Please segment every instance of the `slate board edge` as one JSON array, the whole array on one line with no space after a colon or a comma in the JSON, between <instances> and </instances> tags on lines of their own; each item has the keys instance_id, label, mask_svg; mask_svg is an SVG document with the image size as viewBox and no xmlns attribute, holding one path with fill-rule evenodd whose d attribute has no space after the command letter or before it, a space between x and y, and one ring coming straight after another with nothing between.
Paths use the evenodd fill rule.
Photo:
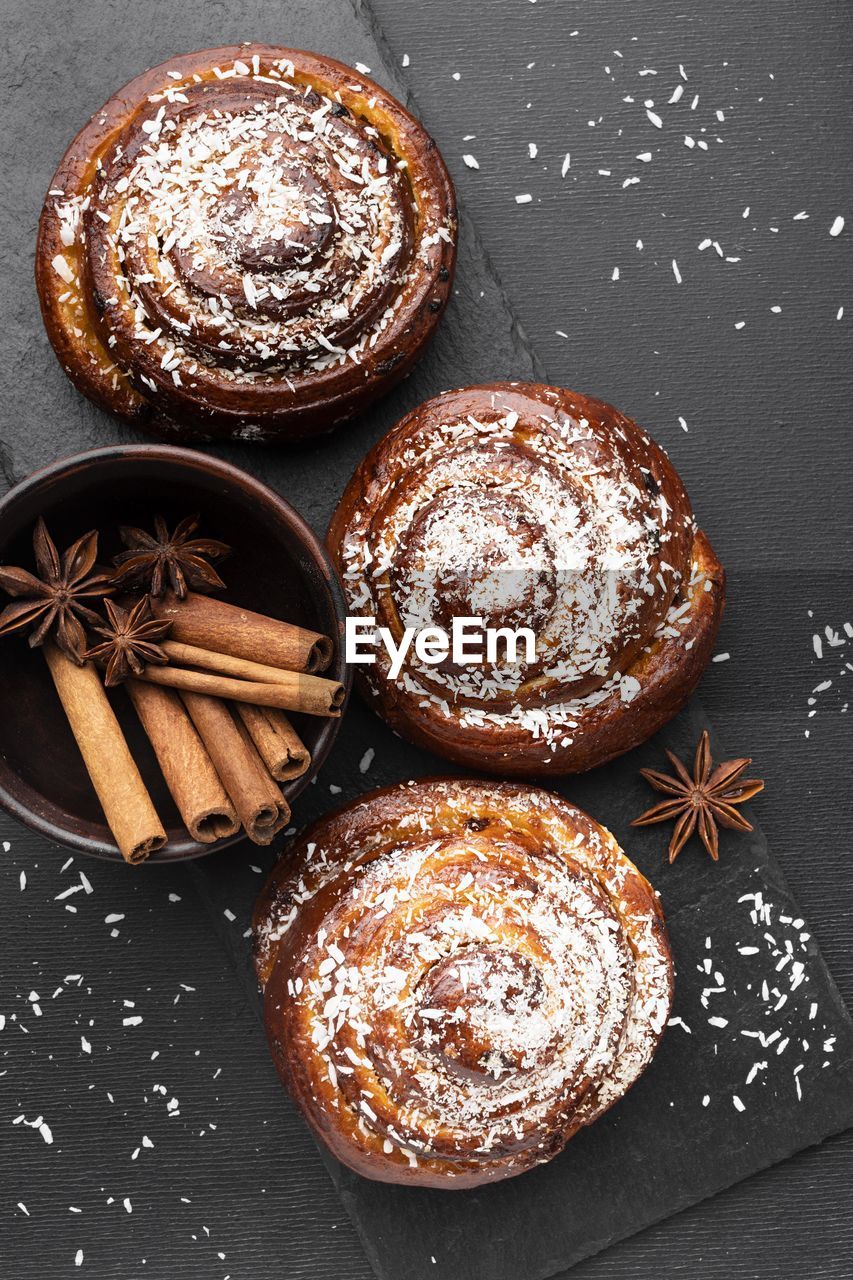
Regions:
<instances>
[{"instance_id":1,"label":"slate board edge","mask_svg":"<svg viewBox=\"0 0 853 1280\"><path fill-rule=\"evenodd\" d=\"M493 280L498 294L510 319L512 334L528 358L536 377L545 383L547 376L544 367L532 346L518 317L516 309L510 298L483 242L478 228L470 216L466 215L466 233ZM417 118L421 118L415 96L398 75L394 55L368 0L347 0L359 21L363 23L380 52L383 62L383 68L396 96L408 107ZM513 371L507 371L507 379L513 378Z\"/></svg>"}]
</instances>

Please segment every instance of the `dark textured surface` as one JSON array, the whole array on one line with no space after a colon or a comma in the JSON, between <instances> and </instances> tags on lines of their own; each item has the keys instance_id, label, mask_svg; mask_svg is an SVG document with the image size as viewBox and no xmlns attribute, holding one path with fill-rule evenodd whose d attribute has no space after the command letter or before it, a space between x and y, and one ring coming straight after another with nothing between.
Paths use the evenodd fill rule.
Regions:
<instances>
[{"instance_id":1,"label":"dark textured surface","mask_svg":"<svg viewBox=\"0 0 853 1280\"><path fill-rule=\"evenodd\" d=\"M708 670L699 694L724 746L753 754L769 787L758 808L762 826L850 1009L853 1005L853 913L850 683L852 566L853 453L849 430L853 185L849 156L853 9L842 0L821 3L653 0L629 7L610 0L496 0L487 9L450 0L420 6L370 0L394 54L425 118L441 139L446 161L548 378L606 398L647 425L676 461L700 519L729 573L729 604L717 646L732 658ZM648 1275L848 1280L853 1252L853 1135L848 1134L577 1267L572 1280L621 1280ZM739 263L697 248L708 237ZM685 136L708 138L708 152L685 146ZM645 116L646 98L663 121L660 131ZM848 224L837 239L828 234L837 214ZM685 86L680 103L667 104L679 81ZM819 660L812 645L815 632L824 639ZM517 206L514 195L530 192L533 202ZM683 278L678 287L670 263L675 257ZM480 170L466 168L464 154L476 157Z\"/></svg>"},{"instance_id":2,"label":"dark textured surface","mask_svg":"<svg viewBox=\"0 0 853 1280\"><path fill-rule=\"evenodd\" d=\"M853 1026L821 963L809 927L805 925L760 832L737 838L724 832L717 866L692 845L670 870L661 869L661 829L631 830L630 822L646 805L650 792L636 770L660 765L664 742L684 759L698 739L704 718L695 702L657 737L615 763L552 787L591 813L600 814L645 875L660 887L677 972L673 1020L649 1071L608 1115L572 1140L562 1157L520 1178L465 1194L413 1191L370 1184L345 1170L332 1169L383 1280L425 1280L436 1273L454 1280L538 1280L806 1145L853 1123Z\"/></svg>"},{"instance_id":3,"label":"dark textured surface","mask_svg":"<svg viewBox=\"0 0 853 1280\"><path fill-rule=\"evenodd\" d=\"M731 606L718 647L733 658L709 671L701 692L723 745L752 753L769 786L757 813L848 1003L852 1003L849 744L843 671L848 652L851 452L844 414L848 375L847 322L834 319L849 290L849 229L831 239L828 226L849 208L850 180L836 171L849 135L849 29L844 6L775 6L770 29L760 5L682 6L658 0L627 18L618 4L496 3L486 25L478 8L442 0L418 7L376 0L380 20L426 122L436 134L549 377L607 397L644 422L670 451L731 574ZM364 1277L371 1272L302 1124L281 1096L258 1029L242 934L266 856L225 854L193 868L136 876L78 860L61 872L64 856L6 823L12 847L3 863L4 934L1 1135L4 1146L0 1259L9 1275ZM29 253L43 190L70 134L119 82L173 51L246 37L303 43L379 70L370 36L343 2L339 4L135 6L132 20L119 4L75 8L74 19L44 3L19 5L6 29L11 59L2 253L7 279L2 462L9 481L57 455L129 435L84 404L56 368L37 319ZM838 1280L849 1275L851 1135L807 1153L576 1268L573 1277L806 1276ZM319 529L361 452L404 410L433 390L465 381L533 371L466 227L458 288L432 358L377 414L322 447L289 455L226 451L293 499ZM400 747L360 708L354 708L334 757L296 816L305 820L328 806L330 784L346 793L424 769L424 759ZM647 1151L625 1179L654 1186L659 1170ZM704 126L725 140L705 153L683 145ZM829 625L841 641L816 658L811 635ZM683 63L688 79L681 103L664 107ZM432 1273L456 1275L466 1244L456 1240L453 1258ZM676 1026L667 1053L687 1053L694 1043ZM694 849L678 875L710 875ZM641 103L652 97L665 125L657 131ZM10 1122L46 1120L54 1139ZM592 810L626 838L603 799ZM695 245L716 238L735 264ZM362 774L358 763L369 742L377 758ZM465 169L461 154L477 155L480 171ZM707 1146L720 1158L714 1125ZM573 168L558 176L566 150Z\"/></svg>"}]
</instances>

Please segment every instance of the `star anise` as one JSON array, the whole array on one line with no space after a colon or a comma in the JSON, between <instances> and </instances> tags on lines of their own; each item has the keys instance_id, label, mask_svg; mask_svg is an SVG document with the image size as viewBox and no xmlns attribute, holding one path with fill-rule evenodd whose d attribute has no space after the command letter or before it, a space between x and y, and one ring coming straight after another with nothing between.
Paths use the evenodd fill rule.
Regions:
<instances>
[{"instance_id":1,"label":"star anise","mask_svg":"<svg viewBox=\"0 0 853 1280\"><path fill-rule=\"evenodd\" d=\"M157 619L151 611L150 597L146 594L127 611L108 599L104 602L107 615L107 623L98 619L92 630L105 637L104 641L88 650L85 657L105 667L105 684L110 687L119 684L132 674L141 675L147 664L162 665L168 663L168 655L155 643L168 633L171 624Z\"/></svg>"},{"instance_id":2,"label":"star anise","mask_svg":"<svg viewBox=\"0 0 853 1280\"><path fill-rule=\"evenodd\" d=\"M60 556L43 520L40 516L33 534L33 545L38 577L22 568L0 565L0 586L16 600L0 612L0 636L33 627L28 641L31 647L41 646L50 635L66 655L79 665L83 663L86 644L86 635L80 619L91 625L101 622L99 617L83 601L103 596L113 590L110 575L101 573L89 576L97 556L97 532L93 530L79 538Z\"/></svg>"},{"instance_id":3,"label":"star anise","mask_svg":"<svg viewBox=\"0 0 853 1280\"><path fill-rule=\"evenodd\" d=\"M217 540L191 537L199 525L199 515L183 518L171 534L162 515L155 518L155 532L154 536L136 527L121 526L119 531L121 539L127 549L112 559L117 568L113 581L116 586L144 585L151 595L159 598L170 585L178 599L184 599L189 589L203 592L223 589L225 585L208 560L224 558L231 548Z\"/></svg>"},{"instance_id":4,"label":"star anise","mask_svg":"<svg viewBox=\"0 0 853 1280\"><path fill-rule=\"evenodd\" d=\"M739 776L751 762L751 758L741 758L713 765L707 730L703 732L696 750L692 778L683 764L670 750L666 753L678 776L674 777L649 769L640 769L641 774L655 789L673 797L658 804L633 821L632 826L642 826L673 819L677 820L669 846L669 863L673 862L696 829L713 861L719 860L718 825L734 830L751 831L753 826L733 807L750 799L763 789L764 781L755 779L743 779Z\"/></svg>"}]
</instances>

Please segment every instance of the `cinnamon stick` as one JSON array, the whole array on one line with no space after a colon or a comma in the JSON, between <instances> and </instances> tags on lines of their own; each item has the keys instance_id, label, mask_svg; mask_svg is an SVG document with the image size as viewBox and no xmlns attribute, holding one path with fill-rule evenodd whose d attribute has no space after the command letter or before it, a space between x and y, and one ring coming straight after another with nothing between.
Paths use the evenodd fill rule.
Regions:
<instances>
[{"instance_id":1,"label":"cinnamon stick","mask_svg":"<svg viewBox=\"0 0 853 1280\"><path fill-rule=\"evenodd\" d=\"M240 827L236 812L221 782L211 759L178 694L168 689L130 679L125 686L155 753L166 783L190 835L202 844L233 836Z\"/></svg>"},{"instance_id":2,"label":"cinnamon stick","mask_svg":"<svg viewBox=\"0 0 853 1280\"><path fill-rule=\"evenodd\" d=\"M90 661L79 667L49 641L43 649L50 673L111 832L124 859L131 864L142 863L151 853L165 846L167 837L138 769L134 761L96 669Z\"/></svg>"},{"instance_id":3,"label":"cinnamon stick","mask_svg":"<svg viewBox=\"0 0 853 1280\"><path fill-rule=\"evenodd\" d=\"M303 775L310 768L311 756L286 715L281 710L235 702L234 707L273 777L280 782L291 781Z\"/></svg>"},{"instance_id":4,"label":"cinnamon stick","mask_svg":"<svg viewBox=\"0 0 853 1280\"><path fill-rule=\"evenodd\" d=\"M248 836L255 843L265 845L289 822L290 809L277 784L272 778L247 732L221 700L186 690L181 696Z\"/></svg>"},{"instance_id":5,"label":"cinnamon stick","mask_svg":"<svg viewBox=\"0 0 853 1280\"><path fill-rule=\"evenodd\" d=\"M333 658L333 645L329 637L277 619L267 617L214 598L190 592L182 602L172 593L151 601L156 617L171 622L171 639L250 661L264 663L294 671L316 673L325 670Z\"/></svg>"},{"instance_id":6,"label":"cinnamon stick","mask_svg":"<svg viewBox=\"0 0 853 1280\"><path fill-rule=\"evenodd\" d=\"M263 683L169 666L147 666L140 678L151 683L210 696L320 716L339 717L344 695L344 687L336 682L302 673L280 671L278 683Z\"/></svg>"},{"instance_id":7,"label":"cinnamon stick","mask_svg":"<svg viewBox=\"0 0 853 1280\"><path fill-rule=\"evenodd\" d=\"M339 707L343 700L343 687L339 682L301 672L296 672L266 664L253 662L226 654L213 652L196 646L171 640L165 640L159 645L175 663L263 684L278 684L289 690L297 691L300 697L308 696L323 704L328 697L333 708ZM309 711L307 705L289 709Z\"/></svg>"}]
</instances>

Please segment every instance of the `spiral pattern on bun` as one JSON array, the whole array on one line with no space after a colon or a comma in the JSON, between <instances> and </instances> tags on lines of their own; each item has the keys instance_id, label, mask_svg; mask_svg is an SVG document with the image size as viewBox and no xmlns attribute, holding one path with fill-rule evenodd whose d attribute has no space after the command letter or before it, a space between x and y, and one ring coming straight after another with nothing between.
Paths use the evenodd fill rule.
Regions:
<instances>
[{"instance_id":1,"label":"spiral pattern on bun","mask_svg":"<svg viewBox=\"0 0 853 1280\"><path fill-rule=\"evenodd\" d=\"M374 664L356 668L363 689L392 727L419 744L470 767L517 775L576 772L592 767L647 738L679 709L696 683L709 657L723 607L723 571L704 536L697 531L685 489L666 455L637 425L603 402L547 386L503 383L446 393L418 407L374 447L352 478L332 521L327 541L344 580L350 613L377 620L398 647L405 631L450 630L455 618L477 618L495 633L494 649L475 664L410 645L400 672L392 676L388 649L378 645ZM531 643L509 647L504 634L526 627Z\"/></svg>"},{"instance_id":2,"label":"spiral pattern on bun","mask_svg":"<svg viewBox=\"0 0 853 1280\"><path fill-rule=\"evenodd\" d=\"M50 187L40 226L36 276L48 334L65 369L81 390L111 410L163 433L206 438L293 438L334 425L368 403L407 372L434 328L448 298L454 262L456 228L453 189L437 149L420 124L378 85L336 61L292 50L246 45L178 57L138 77L111 99L73 141Z\"/></svg>"},{"instance_id":3,"label":"spiral pattern on bun","mask_svg":"<svg viewBox=\"0 0 853 1280\"><path fill-rule=\"evenodd\" d=\"M265 1021L276 1067L315 1131L339 1159L369 1178L454 1189L512 1176L554 1157L581 1125L589 1124L624 1094L653 1057L672 1005L672 964L661 910L653 890L604 828L557 796L519 784L438 781L408 783L373 793L317 824L292 845L273 872L255 910L255 958L265 995Z\"/></svg>"}]
</instances>

